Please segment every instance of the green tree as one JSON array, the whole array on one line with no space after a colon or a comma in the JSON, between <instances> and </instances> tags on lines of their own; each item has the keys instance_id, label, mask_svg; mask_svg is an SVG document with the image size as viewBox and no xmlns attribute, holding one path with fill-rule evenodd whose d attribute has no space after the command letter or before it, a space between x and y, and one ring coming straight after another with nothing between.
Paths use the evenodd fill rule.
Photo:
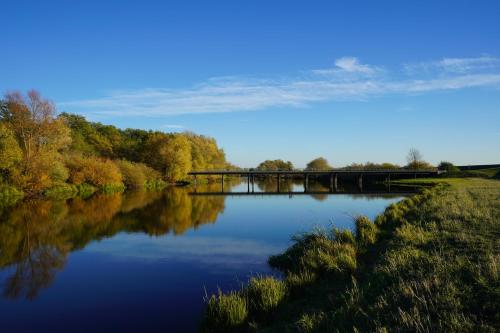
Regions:
<instances>
[{"instance_id":1,"label":"green tree","mask_svg":"<svg viewBox=\"0 0 500 333\"><path fill-rule=\"evenodd\" d=\"M294 167L291 161L286 162L280 159L275 159L277 160L267 160L261 163L257 166L257 170L266 171L273 171L282 170L289 171L294 170Z\"/></svg>"},{"instance_id":2,"label":"green tree","mask_svg":"<svg viewBox=\"0 0 500 333\"><path fill-rule=\"evenodd\" d=\"M444 170L450 172L456 172L461 170L451 162L443 161L438 165L438 169L440 170Z\"/></svg>"},{"instance_id":3,"label":"green tree","mask_svg":"<svg viewBox=\"0 0 500 333\"><path fill-rule=\"evenodd\" d=\"M328 162L325 158L321 157L317 157L319 158L314 159L307 164L306 169L307 170L327 170L332 169L332 165L331 167Z\"/></svg>"}]
</instances>

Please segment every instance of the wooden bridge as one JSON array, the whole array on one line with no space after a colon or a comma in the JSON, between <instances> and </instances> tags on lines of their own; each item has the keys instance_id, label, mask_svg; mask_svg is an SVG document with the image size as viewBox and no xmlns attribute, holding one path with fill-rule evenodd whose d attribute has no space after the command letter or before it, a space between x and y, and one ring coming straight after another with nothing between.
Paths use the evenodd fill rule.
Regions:
<instances>
[{"instance_id":1,"label":"wooden bridge","mask_svg":"<svg viewBox=\"0 0 500 333\"><path fill-rule=\"evenodd\" d=\"M309 185L309 178L313 176L329 177L330 183L330 192L337 191L338 186L338 178L348 176L357 178L359 188L362 188L363 181L363 177L385 177L386 182L390 182L392 176L396 176L399 178L411 178L435 176L443 172L438 170L420 170L398 169L368 170L356 170L334 169L328 170L297 170L289 171L285 170L273 171L249 170L216 170L194 171L187 173L194 178L194 185L196 186L198 176L220 176L222 192L224 192L224 176L237 176L247 178L247 184L248 192L253 192L254 187L255 177L277 177L277 192L280 193L280 182L282 178L303 178L304 188L304 192L307 192Z\"/></svg>"}]
</instances>

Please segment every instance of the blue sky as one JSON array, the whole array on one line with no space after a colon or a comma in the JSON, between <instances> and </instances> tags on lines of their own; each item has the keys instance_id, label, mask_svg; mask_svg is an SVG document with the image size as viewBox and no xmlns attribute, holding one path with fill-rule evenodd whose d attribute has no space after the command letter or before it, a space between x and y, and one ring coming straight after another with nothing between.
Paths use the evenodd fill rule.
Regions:
<instances>
[{"instance_id":1,"label":"blue sky","mask_svg":"<svg viewBox=\"0 0 500 333\"><path fill-rule=\"evenodd\" d=\"M2 1L0 5L2 16L0 65L0 91L36 89L56 102L58 110L82 114L92 120L118 126L169 131L190 131L215 137L230 161L244 167L253 166L266 159L283 158L300 167L317 156L324 156L335 166L365 161L404 163L408 148L417 147L432 164L447 159L458 164L500 163L500 1L165 1Z\"/></svg>"}]
</instances>

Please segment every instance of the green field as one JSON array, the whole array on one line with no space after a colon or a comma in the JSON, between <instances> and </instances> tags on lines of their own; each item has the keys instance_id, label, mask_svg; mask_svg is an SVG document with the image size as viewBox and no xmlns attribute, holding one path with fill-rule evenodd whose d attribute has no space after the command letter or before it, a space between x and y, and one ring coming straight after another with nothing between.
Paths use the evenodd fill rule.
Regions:
<instances>
[{"instance_id":1,"label":"green field","mask_svg":"<svg viewBox=\"0 0 500 333\"><path fill-rule=\"evenodd\" d=\"M492 178L496 176L496 175L500 173L500 167L495 167L497 168L489 168L473 170L469 170L461 171L465 173L475 174L482 177L487 177Z\"/></svg>"},{"instance_id":2,"label":"green field","mask_svg":"<svg viewBox=\"0 0 500 333\"><path fill-rule=\"evenodd\" d=\"M256 277L238 291L207 297L207 306L202 329L207 332L385 332L399 331L420 332L497 332L500 328L500 285L499 281L500 249L500 181L477 178L464 178L446 179L410 179L407 184L434 185L429 189L423 189L421 193L391 206L373 222L364 217L357 217L355 232L335 230L319 231L295 237L295 244L282 254L269 259L269 264L283 273L283 280L266 277Z\"/></svg>"}]
</instances>

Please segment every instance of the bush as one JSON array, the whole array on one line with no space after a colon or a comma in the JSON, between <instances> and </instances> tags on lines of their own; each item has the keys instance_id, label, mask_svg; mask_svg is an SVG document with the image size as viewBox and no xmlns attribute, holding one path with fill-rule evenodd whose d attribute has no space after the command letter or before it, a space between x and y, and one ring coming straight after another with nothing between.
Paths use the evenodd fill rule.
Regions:
<instances>
[{"instance_id":1,"label":"bush","mask_svg":"<svg viewBox=\"0 0 500 333\"><path fill-rule=\"evenodd\" d=\"M159 172L141 163L136 163L124 160L119 160L115 162L119 168L121 172L123 177L123 181L126 187L131 188L141 187L152 188L157 188L162 183L161 176Z\"/></svg>"},{"instance_id":2,"label":"bush","mask_svg":"<svg viewBox=\"0 0 500 333\"><path fill-rule=\"evenodd\" d=\"M97 191L95 187L91 185L86 183L81 183L83 184L76 185L76 187L78 191L78 195L85 198L90 196Z\"/></svg>"},{"instance_id":3,"label":"bush","mask_svg":"<svg viewBox=\"0 0 500 333\"><path fill-rule=\"evenodd\" d=\"M76 196L78 193L78 189L75 185L63 183L59 183L52 187L45 190L44 190L43 194L47 197L53 199L67 199Z\"/></svg>"},{"instance_id":4,"label":"bush","mask_svg":"<svg viewBox=\"0 0 500 333\"><path fill-rule=\"evenodd\" d=\"M253 277L250 281L245 291L250 309L250 311L254 313L267 314L275 309L287 294L287 289L285 283L272 277Z\"/></svg>"},{"instance_id":5,"label":"bush","mask_svg":"<svg viewBox=\"0 0 500 333\"><path fill-rule=\"evenodd\" d=\"M122 175L124 184L127 188L142 187L145 185L146 180L145 176L140 167L136 163L124 160L117 160L115 162L119 169Z\"/></svg>"},{"instance_id":6,"label":"bush","mask_svg":"<svg viewBox=\"0 0 500 333\"><path fill-rule=\"evenodd\" d=\"M241 328L246 321L248 316L248 308L246 298L236 292L232 292L224 294L219 290L218 295L213 295L205 300L207 304L206 309L202 323L202 332L233 332Z\"/></svg>"},{"instance_id":7,"label":"bush","mask_svg":"<svg viewBox=\"0 0 500 333\"><path fill-rule=\"evenodd\" d=\"M110 160L93 157L73 156L67 158L66 164L70 171L69 181L75 185L79 185L85 183L95 186L101 189L105 188L116 188L123 187L122 176L120 170L114 162Z\"/></svg>"},{"instance_id":8,"label":"bush","mask_svg":"<svg viewBox=\"0 0 500 333\"><path fill-rule=\"evenodd\" d=\"M449 172L459 172L460 170L459 168L452 163L451 162L443 161L438 165L438 169L441 170L443 170Z\"/></svg>"}]
</instances>

